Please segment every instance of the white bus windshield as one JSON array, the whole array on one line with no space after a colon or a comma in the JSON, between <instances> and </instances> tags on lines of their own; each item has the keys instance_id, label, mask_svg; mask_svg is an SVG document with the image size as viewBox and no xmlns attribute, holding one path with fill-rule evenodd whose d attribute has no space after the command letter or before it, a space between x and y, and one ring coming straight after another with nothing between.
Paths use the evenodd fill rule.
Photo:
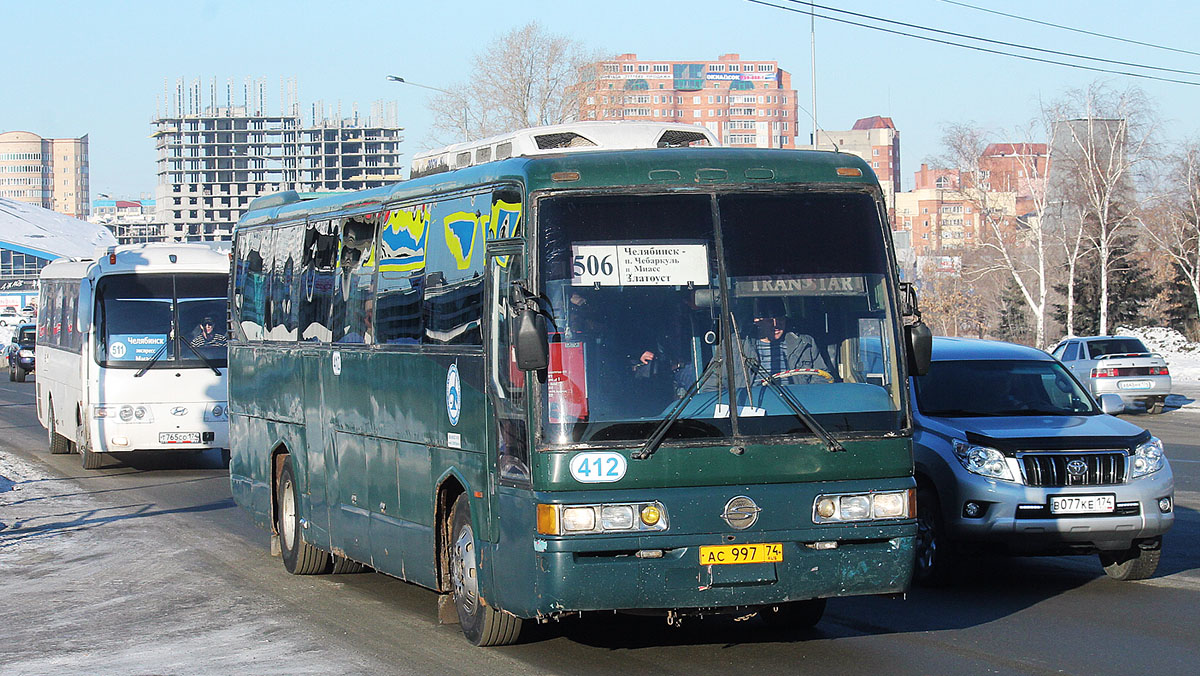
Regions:
<instances>
[{"instance_id":1,"label":"white bus windshield","mask_svg":"<svg viewBox=\"0 0 1200 676\"><path fill-rule=\"evenodd\" d=\"M551 443L642 440L705 373L704 380L690 396L666 438L721 438L732 434L731 403L739 435L811 434L811 429L766 381L772 378L831 432L892 431L901 425L895 321L891 313L884 232L875 201L866 193L793 192L783 193L587 196L550 197L539 201L543 285L553 312L549 373L542 391L544 438ZM709 369L715 357L731 355Z\"/></svg>"},{"instance_id":2,"label":"white bus windshield","mask_svg":"<svg viewBox=\"0 0 1200 676\"><path fill-rule=\"evenodd\" d=\"M227 362L227 276L218 274L109 275L99 281L96 292L97 362L103 366L114 368L197 368L224 367Z\"/></svg>"}]
</instances>

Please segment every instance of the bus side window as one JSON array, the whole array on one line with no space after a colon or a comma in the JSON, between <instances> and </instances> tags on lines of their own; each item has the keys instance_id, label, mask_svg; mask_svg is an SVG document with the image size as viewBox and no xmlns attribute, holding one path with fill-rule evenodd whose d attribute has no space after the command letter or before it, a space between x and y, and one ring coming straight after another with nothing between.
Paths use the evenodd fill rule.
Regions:
<instances>
[{"instance_id":1,"label":"bus side window","mask_svg":"<svg viewBox=\"0 0 1200 676\"><path fill-rule=\"evenodd\" d=\"M338 268L334 280L333 305L330 325L333 342L350 343L372 343L371 320L371 307L374 302L373 294L375 263L374 250L377 215L371 214L364 216L357 216L341 220Z\"/></svg>"},{"instance_id":2,"label":"bus side window","mask_svg":"<svg viewBox=\"0 0 1200 676\"><path fill-rule=\"evenodd\" d=\"M501 481L523 485L530 484L528 435L525 414L525 372L516 368L512 345L512 332L517 310L522 304L518 293L511 282L522 274L523 262L519 255L509 255L505 266L501 266L495 257L490 259L493 282L493 301L490 306L491 324L491 346L492 391L497 429L497 471Z\"/></svg>"},{"instance_id":3,"label":"bus side window","mask_svg":"<svg viewBox=\"0 0 1200 676\"><path fill-rule=\"evenodd\" d=\"M245 341L261 341L263 337L267 280L263 252L265 238L272 233L268 230L259 230L239 232L237 256L237 274L241 280L237 287L241 292L237 300L236 333L237 339Z\"/></svg>"},{"instance_id":4,"label":"bus side window","mask_svg":"<svg viewBox=\"0 0 1200 676\"><path fill-rule=\"evenodd\" d=\"M269 314L273 325L267 333L271 340L295 341L297 337L297 307L295 302L297 282L296 277L297 262L303 240L304 232L304 224L287 224L276 229L273 249L274 253L271 271L272 281Z\"/></svg>"},{"instance_id":5,"label":"bus side window","mask_svg":"<svg viewBox=\"0 0 1200 676\"><path fill-rule=\"evenodd\" d=\"M426 284L424 302L425 332L422 342L431 344L482 345L481 330L485 236L482 215L491 211L490 193L437 202L432 209L428 239Z\"/></svg>"},{"instance_id":6,"label":"bus side window","mask_svg":"<svg viewBox=\"0 0 1200 676\"><path fill-rule=\"evenodd\" d=\"M302 266L301 289L299 308L299 326L300 340L305 341L331 342L331 332L328 326L338 244L338 235L333 221L308 221L305 231L301 262Z\"/></svg>"}]
</instances>

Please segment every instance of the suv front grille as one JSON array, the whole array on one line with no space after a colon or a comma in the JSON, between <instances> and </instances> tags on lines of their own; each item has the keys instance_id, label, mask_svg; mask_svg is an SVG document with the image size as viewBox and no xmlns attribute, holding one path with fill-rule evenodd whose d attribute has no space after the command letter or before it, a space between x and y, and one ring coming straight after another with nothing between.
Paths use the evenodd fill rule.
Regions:
<instances>
[{"instance_id":1,"label":"suv front grille","mask_svg":"<svg viewBox=\"0 0 1200 676\"><path fill-rule=\"evenodd\" d=\"M1026 485L1047 487L1111 485L1125 483L1127 453L1123 451L1101 451L1099 452L1077 452L1047 453L1033 452L1019 453L1018 457L1025 480ZM1082 461L1084 470L1072 472L1072 468L1080 467L1079 463L1074 461Z\"/></svg>"}]
</instances>

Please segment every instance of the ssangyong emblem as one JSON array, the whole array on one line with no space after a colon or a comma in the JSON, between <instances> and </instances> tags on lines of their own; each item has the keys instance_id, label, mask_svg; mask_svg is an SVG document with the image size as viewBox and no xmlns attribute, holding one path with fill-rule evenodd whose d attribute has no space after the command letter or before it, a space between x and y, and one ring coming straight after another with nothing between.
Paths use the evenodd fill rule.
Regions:
<instances>
[{"instance_id":1,"label":"ssangyong emblem","mask_svg":"<svg viewBox=\"0 0 1200 676\"><path fill-rule=\"evenodd\" d=\"M1066 468L1070 476L1077 478L1083 477L1087 471L1087 464L1084 460L1076 458L1071 460L1067 463Z\"/></svg>"},{"instance_id":2,"label":"ssangyong emblem","mask_svg":"<svg viewBox=\"0 0 1200 676\"><path fill-rule=\"evenodd\" d=\"M181 406L176 406L171 409L171 414L175 416L185 416L188 412L188 408Z\"/></svg>"},{"instance_id":3,"label":"ssangyong emblem","mask_svg":"<svg viewBox=\"0 0 1200 676\"><path fill-rule=\"evenodd\" d=\"M721 516L730 527L739 530L744 530L755 524L761 510L751 498L744 496L738 496L730 500L726 505Z\"/></svg>"}]
</instances>

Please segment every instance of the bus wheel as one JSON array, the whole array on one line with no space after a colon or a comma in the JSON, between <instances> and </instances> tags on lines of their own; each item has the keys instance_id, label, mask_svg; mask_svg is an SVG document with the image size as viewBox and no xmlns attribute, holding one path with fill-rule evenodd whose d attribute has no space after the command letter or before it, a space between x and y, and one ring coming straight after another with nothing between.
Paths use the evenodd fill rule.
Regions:
<instances>
[{"instance_id":1,"label":"bus wheel","mask_svg":"<svg viewBox=\"0 0 1200 676\"><path fill-rule=\"evenodd\" d=\"M92 451L81 444L78 448L82 468L88 470L101 468L105 463L105 459L104 454Z\"/></svg>"},{"instance_id":2,"label":"bus wheel","mask_svg":"<svg viewBox=\"0 0 1200 676\"><path fill-rule=\"evenodd\" d=\"M50 454L67 454L71 452L71 445L69 440L63 436L57 433L55 423L53 402L48 403L47 416L48 442Z\"/></svg>"},{"instance_id":3,"label":"bus wheel","mask_svg":"<svg viewBox=\"0 0 1200 676\"><path fill-rule=\"evenodd\" d=\"M521 619L484 603L479 594L477 544L474 536L467 493L462 493L455 501L450 514L451 527L450 531L449 552L452 592L461 628L468 641L477 646L490 646L507 645L516 641L522 624Z\"/></svg>"},{"instance_id":4,"label":"bus wheel","mask_svg":"<svg viewBox=\"0 0 1200 676\"><path fill-rule=\"evenodd\" d=\"M770 626L781 629L794 630L804 630L812 628L819 622L823 615L826 607L826 599L819 598L802 601L797 601L782 603L766 607L759 612L760 617Z\"/></svg>"},{"instance_id":5,"label":"bus wheel","mask_svg":"<svg viewBox=\"0 0 1200 676\"><path fill-rule=\"evenodd\" d=\"M332 555L332 562L328 571L332 574L355 574L364 572L367 567L363 564L338 555Z\"/></svg>"},{"instance_id":6,"label":"bus wheel","mask_svg":"<svg viewBox=\"0 0 1200 676\"><path fill-rule=\"evenodd\" d=\"M277 488L277 521L276 525L280 541L283 562L287 571L295 575L307 575L323 573L329 564L328 554L303 540L298 509L298 496L290 456L284 460Z\"/></svg>"}]
</instances>

